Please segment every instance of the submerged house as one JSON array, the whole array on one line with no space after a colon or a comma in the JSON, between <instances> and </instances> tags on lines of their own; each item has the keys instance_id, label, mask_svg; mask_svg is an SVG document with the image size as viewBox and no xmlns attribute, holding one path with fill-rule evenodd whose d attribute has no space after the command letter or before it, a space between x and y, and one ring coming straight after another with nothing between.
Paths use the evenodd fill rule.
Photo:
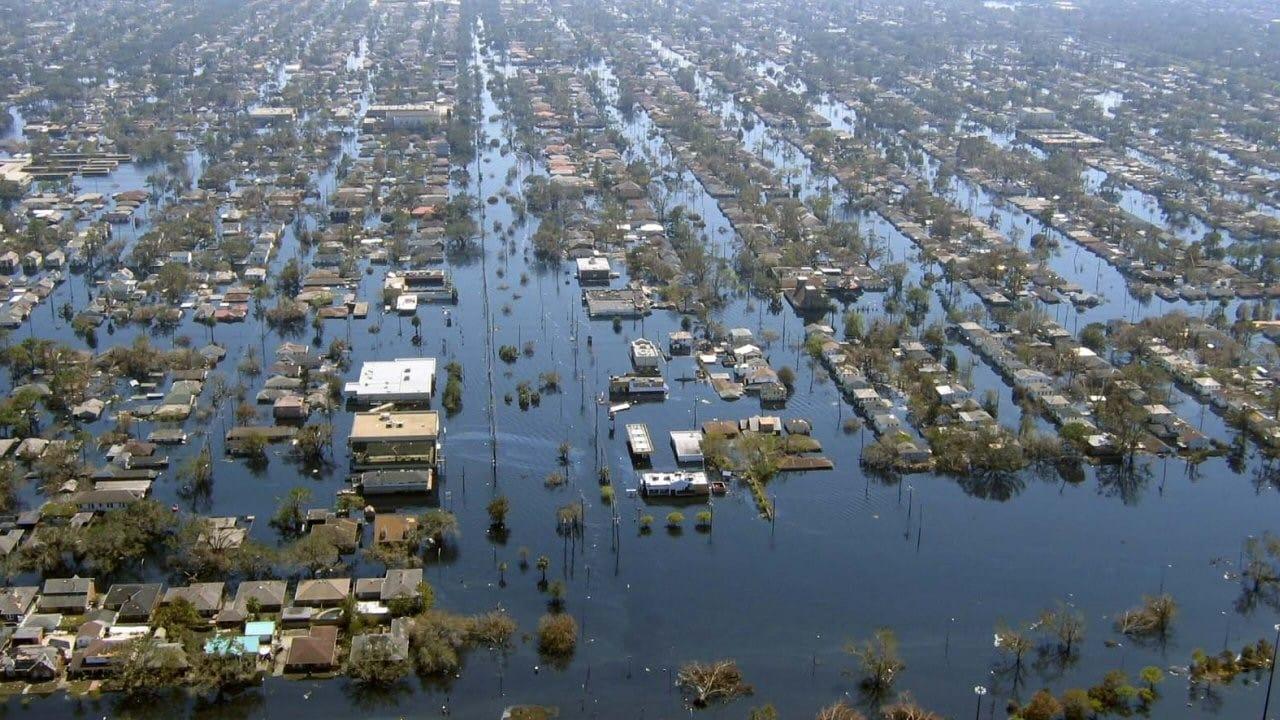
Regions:
<instances>
[{"instance_id":1,"label":"submerged house","mask_svg":"<svg viewBox=\"0 0 1280 720\"><path fill-rule=\"evenodd\" d=\"M642 474L640 480L640 489L642 494L646 496L663 497L690 497L705 496L710 494L710 484L705 473L701 471L681 471L677 472L647 472Z\"/></svg>"}]
</instances>

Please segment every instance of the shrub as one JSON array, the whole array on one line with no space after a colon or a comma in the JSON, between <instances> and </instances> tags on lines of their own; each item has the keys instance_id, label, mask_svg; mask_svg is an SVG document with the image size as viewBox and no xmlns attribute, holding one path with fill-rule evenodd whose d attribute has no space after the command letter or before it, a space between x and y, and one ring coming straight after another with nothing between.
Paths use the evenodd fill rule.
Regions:
<instances>
[{"instance_id":1,"label":"shrub","mask_svg":"<svg viewBox=\"0 0 1280 720\"><path fill-rule=\"evenodd\" d=\"M538 648L540 653L549 657L567 658L572 655L576 648L578 633L578 625L572 616L566 613L546 614L538 622Z\"/></svg>"}]
</instances>

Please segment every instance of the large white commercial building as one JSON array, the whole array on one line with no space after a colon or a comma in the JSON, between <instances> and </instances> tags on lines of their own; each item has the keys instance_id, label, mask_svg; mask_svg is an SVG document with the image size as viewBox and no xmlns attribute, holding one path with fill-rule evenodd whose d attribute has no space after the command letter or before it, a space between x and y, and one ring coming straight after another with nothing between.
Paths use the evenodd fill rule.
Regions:
<instances>
[{"instance_id":1,"label":"large white commercial building","mask_svg":"<svg viewBox=\"0 0 1280 720\"><path fill-rule=\"evenodd\" d=\"M357 381L346 383L344 390L348 399L364 404L379 404L391 402L428 402L433 393L436 360L432 358L408 358L389 361L370 361L363 364Z\"/></svg>"}]
</instances>

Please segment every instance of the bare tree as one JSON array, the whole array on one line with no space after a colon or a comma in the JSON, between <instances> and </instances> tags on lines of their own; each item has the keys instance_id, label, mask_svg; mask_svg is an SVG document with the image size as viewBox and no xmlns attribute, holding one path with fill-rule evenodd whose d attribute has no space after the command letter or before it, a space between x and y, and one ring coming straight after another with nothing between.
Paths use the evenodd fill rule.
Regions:
<instances>
[{"instance_id":1,"label":"bare tree","mask_svg":"<svg viewBox=\"0 0 1280 720\"><path fill-rule=\"evenodd\" d=\"M704 707L719 702L726 702L753 692L752 687L744 682L742 673L735 662L730 660L720 660L708 663L694 662L684 665L678 672L677 683L684 691L691 704L696 707Z\"/></svg>"}]
</instances>

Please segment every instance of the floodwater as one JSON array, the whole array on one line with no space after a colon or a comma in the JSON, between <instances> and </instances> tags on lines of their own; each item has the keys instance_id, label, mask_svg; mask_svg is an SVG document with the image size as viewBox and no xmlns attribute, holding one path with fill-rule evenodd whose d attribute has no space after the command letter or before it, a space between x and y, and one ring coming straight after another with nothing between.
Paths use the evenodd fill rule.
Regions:
<instances>
[{"instance_id":1,"label":"floodwater","mask_svg":"<svg viewBox=\"0 0 1280 720\"><path fill-rule=\"evenodd\" d=\"M1212 458L1192 473L1180 459L1143 460L1134 473L1088 469L1073 483L1048 472L960 479L921 473L896 482L870 477L858 467L858 451L871 435L843 433L840 425L853 411L799 349L803 319L736 297L718 318L725 326L777 331L781 338L766 349L775 367L789 364L797 371L796 392L779 415L810 420L836 470L779 476L768 486L778 505L775 524L761 519L745 491L714 499L714 530L695 532L691 519L699 506L681 508L690 519L682 533L638 534L637 515L663 517L669 508L626 497L621 490L636 484L621 430L615 433L595 398L609 375L629 368L628 341L643 336L662 343L681 318L663 311L613 330L609 322L586 319L569 264L532 261L533 222L504 239L491 228L511 226L511 209L502 201L481 207L484 236L473 253L448 261L460 294L449 326L441 306L420 307L423 343L414 346L409 321L375 311L366 319L327 323L319 340L350 339L354 374L363 360L425 355L461 362L466 374L463 410L445 420L446 473L439 503L458 514L462 530L456 553L427 563L439 607L469 613L503 606L529 634L546 607L536 571L517 568L518 547L553 559L549 576L568 584L567 609L583 626L578 652L565 670L540 662L532 642L522 638L508 654L471 653L459 678L439 683L406 682L399 692L373 696L336 681L269 681L234 704L191 708L207 717L418 717L495 718L515 702L554 705L568 718L673 717L686 712L671 681L676 666L692 659L734 658L756 690L756 696L700 715L740 719L749 704L774 703L783 717L808 717L836 698L858 699L853 660L841 647L884 626L896 630L908 668L896 686L951 717L973 712L973 685L992 687L982 716L996 718L1015 681L996 669L991 637L996 623L1028 621L1062 601L1084 612L1090 629L1078 663L1069 668L1028 668L1019 685L1024 698L1042 685L1059 689L1096 683L1107 670L1188 664L1193 649L1218 650L1270 634L1277 611L1265 606L1243 615L1233 609L1241 587L1231 579L1243 538L1275 528L1280 500L1263 461L1250 453L1241 473ZM209 514L255 514L264 519L292 485L307 485L319 506L344 486L346 455L339 441L331 470L310 475L279 455L254 473L238 462L218 462L212 496L193 502L181 498L171 473L156 487L156 499ZM675 467L665 434L711 418L736 419L762 412L753 399L721 402L706 384L676 381L695 372L687 356L663 368L672 392L664 402L635 405L617 423L645 422L656 440L655 468ZM1136 644L1110 631L1111 617L1161 589L1171 592L1183 608L1172 637L1161 647ZM1263 702L1258 686L1224 688L1219 712L1211 702L1187 701L1183 679L1169 677L1153 717L1250 717ZM1094 256L1077 259L1069 245L1055 268L1109 298L1081 321L1124 313L1123 286ZM519 178L542 171L536 160L481 144L468 189L482 199L499 192L513 165ZM216 327L215 339L227 347L226 374L250 346L268 359L283 338L260 329L252 317L244 325ZM79 699L10 699L11 711L26 703L41 717L115 716L114 699ZM709 241L730 249L734 234L713 201L694 182L685 201L702 212ZM526 412L502 398L547 370L560 373L562 389ZM501 543L487 537L486 503L498 492L511 498L510 537ZM555 509L572 501L586 504L586 532L574 540L555 534ZM1013 210L989 207L972 189L952 187L956 202L982 216L995 211L1003 223L1028 222ZM83 345L42 306L29 332ZM609 467L618 491L616 543L611 509L600 503L597 468ZM558 468L557 445L570 442L569 485L548 491L542 478ZM496 359L494 347L530 342L535 353L508 366ZM975 374L976 390L1000 389L1004 423L1008 390L988 371ZM379 297L382 267L360 276L359 296ZM84 298L75 277L60 287L52 303ZM625 134L647 139L653 124L639 111ZM217 456L226 409L207 426ZM289 234L272 267L302 252ZM101 344L126 342L144 329L120 327ZM188 320L178 331L203 344L208 331ZM493 119L502 109L485 90L481 116ZM116 174L105 181L131 188L145 177ZM484 76L508 70L486 50ZM505 137L500 122L484 121L483 138ZM338 439L350 429L350 413L334 415ZM380 569L357 560L352 576L380 575ZM858 305L874 314L882 298L869 294ZM864 232L889 233L872 218L864 218ZM272 531L260 520L253 535L273 541ZM500 587L497 562L509 563L506 587ZM198 438L176 454L191 453L205 440ZM160 704L155 716L171 716L173 707ZM111 425L105 419L87 429L99 433ZM290 340L312 341L310 329Z\"/></svg>"}]
</instances>

